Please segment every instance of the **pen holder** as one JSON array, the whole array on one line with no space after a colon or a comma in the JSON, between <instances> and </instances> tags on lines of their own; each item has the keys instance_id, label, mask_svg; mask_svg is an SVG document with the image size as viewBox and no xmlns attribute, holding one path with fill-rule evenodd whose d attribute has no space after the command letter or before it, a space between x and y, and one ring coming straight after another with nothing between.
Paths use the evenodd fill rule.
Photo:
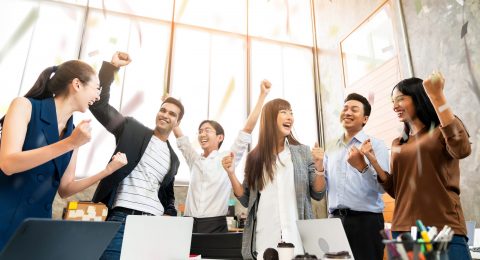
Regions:
<instances>
[{"instance_id":1,"label":"pen holder","mask_svg":"<svg viewBox=\"0 0 480 260\"><path fill-rule=\"evenodd\" d=\"M429 243L417 241L407 241L387 240L383 240L387 250L387 260L407 260L409 259L420 260L424 259L429 260L449 260L448 253L448 242L433 242ZM430 244L432 249L429 252L427 249L427 244Z\"/></svg>"}]
</instances>

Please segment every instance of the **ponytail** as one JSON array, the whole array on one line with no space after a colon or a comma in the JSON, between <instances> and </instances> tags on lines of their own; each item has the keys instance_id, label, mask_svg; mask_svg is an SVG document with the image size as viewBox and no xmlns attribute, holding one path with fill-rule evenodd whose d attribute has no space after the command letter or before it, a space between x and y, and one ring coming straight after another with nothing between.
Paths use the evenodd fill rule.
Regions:
<instances>
[{"instance_id":1,"label":"ponytail","mask_svg":"<svg viewBox=\"0 0 480 260\"><path fill-rule=\"evenodd\" d=\"M30 90L24 95L24 97L37 99L43 99L51 97L53 97L53 93L49 90L48 86L48 82L50 79L53 73L57 70L57 66L53 66L47 68L41 73L37 79L37 80Z\"/></svg>"},{"instance_id":2,"label":"ponytail","mask_svg":"<svg viewBox=\"0 0 480 260\"><path fill-rule=\"evenodd\" d=\"M31 88L24 96L24 97L37 99L43 99L51 97L53 97L53 92L49 91L47 86L52 74L53 73L57 70L57 66L53 66L47 68L40 74L35 83ZM0 133L2 132L4 119L6 119L4 115L0 120Z\"/></svg>"},{"instance_id":3,"label":"ponytail","mask_svg":"<svg viewBox=\"0 0 480 260\"><path fill-rule=\"evenodd\" d=\"M71 60L60 64L62 65L49 67L41 73L32 87L24 96L25 98L42 99L50 98L65 93L68 89L68 85L76 78L83 82L88 82L96 73L94 69L90 65L78 60ZM0 134L1 134L5 117L4 115L0 120Z\"/></svg>"}]
</instances>

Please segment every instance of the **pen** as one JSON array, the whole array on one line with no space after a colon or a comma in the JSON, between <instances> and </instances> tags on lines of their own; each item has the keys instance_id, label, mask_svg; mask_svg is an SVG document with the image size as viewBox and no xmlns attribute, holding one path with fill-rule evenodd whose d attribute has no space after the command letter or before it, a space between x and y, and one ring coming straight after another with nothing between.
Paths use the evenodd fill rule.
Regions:
<instances>
[{"instance_id":1,"label":"pen","mask_svg":"<svg viewBox=\"0 0 480 260\"><path fill-rule=\"evenodd\" d=\"M429 242L431 242L425 227L422 222L421 220L417 220L416 223L418 228L420 232L421 237L422 237L426 247L426 251L429 252L432 250L432 244Z\"/></svg>"}]
</instances>

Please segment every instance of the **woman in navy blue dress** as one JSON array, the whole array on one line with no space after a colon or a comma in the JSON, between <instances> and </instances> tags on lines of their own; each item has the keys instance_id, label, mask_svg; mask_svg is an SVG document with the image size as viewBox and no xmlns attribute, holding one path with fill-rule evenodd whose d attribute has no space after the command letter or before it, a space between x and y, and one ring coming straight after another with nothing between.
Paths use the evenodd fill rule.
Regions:
<instances>
[{"instance_id":1,"label":"woman in navy blue dress","mask_svg":"<svg viewBox=\"0 0 480 260\"><path fill-rule=\"evenodd\" d=\"M126 156L120 152L115 155L105 169L94 175L80 180L75 180L75 173L77 153L78 148L89 141L91 136L90 120L84 120L74 127L73 122L73 112L85 112L91 104L99 100L101 88L98 77L92 67L82 61L72 60L57 66L49 67L42 72L34 85L24 97L18 97L13 100L6 114L0 121L1 128L0 151L0 252L23 220L30 217L41 218L52 218L52 203L57 191L62 198L68 197L92 185L126 164ZM112 60L113 64L121 64L130 61L120 59L118 51Z\"/></svg>"}]
</instances>

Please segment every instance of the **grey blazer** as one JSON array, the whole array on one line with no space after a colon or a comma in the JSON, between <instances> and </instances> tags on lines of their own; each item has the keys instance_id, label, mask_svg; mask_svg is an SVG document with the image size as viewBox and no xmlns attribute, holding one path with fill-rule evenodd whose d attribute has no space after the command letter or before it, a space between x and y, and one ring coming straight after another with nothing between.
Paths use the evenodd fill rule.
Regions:
<instances>
[{"instance_id":1,"label":"grey blazer","mask_svg":"<svg viewBox=\"0 0 480 260\"><path fill-rule=\"evenodd\" d=\"M317 200L321 200L325 194L325 190L320 192L313 191L313 182L315 178L315 170L313 161L309 147L305 145L289 145L294 171L294 182L296 194L298 217L300 219L313 219L313 214L311 202L311 198ZM254 187L248 187L244 179L243 185L244 191L244 195L237 198L243 206L248 208L248 214L242 238L242 255L244 259L256 259L256 255L252 253L256 251L255 244L256 216L257 214L258 204L260 197L258 190ZM258 257L262 260L262 255Z\"/></svg>"}]
</instances>

